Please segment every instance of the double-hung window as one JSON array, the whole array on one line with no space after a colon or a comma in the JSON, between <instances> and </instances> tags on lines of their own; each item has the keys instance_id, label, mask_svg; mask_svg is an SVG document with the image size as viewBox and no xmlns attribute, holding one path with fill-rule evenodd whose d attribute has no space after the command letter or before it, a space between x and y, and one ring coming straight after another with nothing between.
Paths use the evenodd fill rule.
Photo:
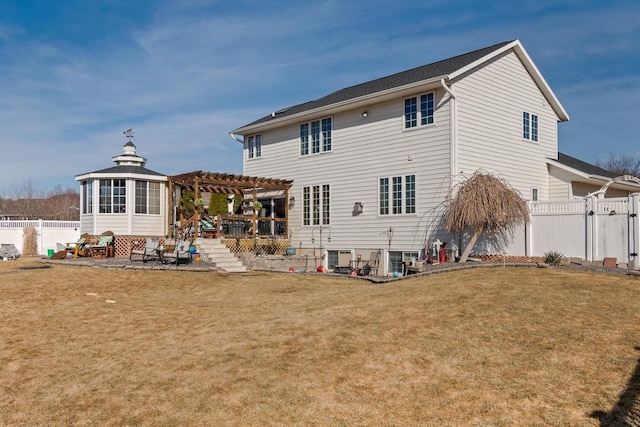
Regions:
<instances>
[{"instance_id":1,"label":"double-hung window","mask_svg":"<svg viewBox=\"0 0 640 427\"><path fill-rule=\"evenodd\" d=\"M252 135L247 137L247 156L249 159L261 157L262 145L262 137L261 133L256 135Z\"/></svg>"},{"instance_id":2,"label":"double-hung window","mask_svg":"<svg viewBox=\"0 0 640 427\"><path fill-rule=\"evenodd\" d=\"M151 182L139 180L135 180L135 214L145 214L160 215L160 182Z\"/></svg>"},{"instance_id":3,"label":"double-hung window","mask_svg":"<svg viewBox=\"0 0 640 427\"><path fill-rule=\"evenodd\" d=\"M314 121L307 123L300 124L300 155L303 156L310 154L315 154L323 152L328 152L332 150L332 118L326 118Z\"/></svg>"},{"instance_id":4,"label":"double-hung window","mask_svg":"<svg viewBox=\"0 0 640 427\"><path fill-rule=\"evenodd\" d=\"M99 213L126 213L126 181L123 179L100 179L99 198Z\"/></svg>"},{"instance_id":5,"label":"double-hung window","mask_svg":"<svg viewBox=\"0 0 640 427\"><path fill-rule=\"evenodd\" d=\"M330 186L325 184L326 185L316 185L303 187L303 225L330 225Z\"/></svg>"},{"instance_id":6,"label":"double-hung window","mask_svg":"<svg viewBox=\"0 0 640 427\"><path fill-rule=\"evenodd\" d=\"M415 175L405 175L379 178L379 214L382 215L414 214L416 211L416 186Z\"/></svg>"},{"instance_id":7,"label":"double-hung window","mask_svg":"<svg viewBox=\"0 0 640 427\"><path fill-rule=\"evenodd\" d=\"M538 116L534 114L524 111L522 117L522 135L523 139L533 141L538 141Z\"/></svg>"},{"instance_id":8,"label":"double-hung window","mask_svg":"<svg viewBox=\"0 0 640 427\"><path fill-rule=\"evenodd\" d=\"M82 183L83 210L83 214L89 214L93 213L93 180L87 180Z\"/></svg>"},{"instance_id":9,"label":"double-hung window","mask_svg":"<svg viewBox=\"0 0 640 427\"><path fill-rule=\"evenodd\" d=\"M433 92L418 96L405 99L404 104L404 128L407 129L416 127L419 125L429 125L434 123L434 110L435 112L434 101L435 97Z\"/></svg>"}]
</instances>

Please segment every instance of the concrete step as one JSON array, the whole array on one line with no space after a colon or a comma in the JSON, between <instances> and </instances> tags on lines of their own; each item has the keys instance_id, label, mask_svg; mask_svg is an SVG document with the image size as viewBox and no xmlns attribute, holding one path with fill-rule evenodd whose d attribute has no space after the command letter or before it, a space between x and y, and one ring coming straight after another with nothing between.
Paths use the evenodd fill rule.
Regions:
<instances>
[{"instance_id":1,"label":"concrete step","mask_svg":"<svg viewBox=\"0 0 640 427\"><path fill-rule=\"evenodd\" d=\"M240 260L230 252L228 248L218 239L205 239L199 238L194 243L199 252L200 253L206 255L207 259L219 269L228 272L246 272L248 270Z\"/></svg>"}]
</instances>

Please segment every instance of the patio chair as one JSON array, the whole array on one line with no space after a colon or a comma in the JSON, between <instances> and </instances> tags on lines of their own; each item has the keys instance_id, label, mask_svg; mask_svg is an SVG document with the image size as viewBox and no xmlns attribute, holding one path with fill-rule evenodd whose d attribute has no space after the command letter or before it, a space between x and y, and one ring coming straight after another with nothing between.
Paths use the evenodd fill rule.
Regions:
<instances>
[{"instance_id":1,"label":"patio chair","mask_svg":"<svg viewBox=\"0 0 640 427\"><path fill-rule=\"evenodd\" d=\"M90 241L90 235L84 232L76 242L66 243L64 251L59 251L54 255L54 259L65 259L68 254L73 254L73 258L77 258L79 256L87 256L89 255L86 247Z\"/></svg>"},{"instance_id":2,"label":"patio chair","mask_svg":"<svg viewBox=\"0 0 640 427\"><path fill-rule=\"evenodd\" d=\"M369 260L365 264L363 268L363 275L371 275L369 274L378 275L378 268L381 256L381 249L371 252Z\"/></svg>"},{"instance_id":3,"label":"patio chair","mask_svg":"<svg viewBox=\"0 0 640 427\"><path fill-rule=\"evenodd\" d=\"M89 256L96 258L106 258L114 256L114 233L110 231L104 231L101 235L97 244L89 246Z\"/></svg>"},{"instance_id":4,"label":"patio chair","mask_svg":"<svg viewBox=\"0 0 640 427\"><path fill-rule=\"evenodd\" d=\"M190 263L192 260L192 255L190 250L191 244L191 240L177 240L174 247L172 251L163 254L163 263L175 263L176 267L182 262L186 263Z\"/></svg>"},{"instance_id":5,"label":"patio chair","mask_svg":"<svg viewBox=\"0 0 640 427\"><path fill-rule=\"evenodd\" d=\"M137 249L141 243L137 241L133 241L133 245L131 250L129 259L132 261L140 260L146 262L149 260L154 260L158 258L159 254L157 250L159 247L160 242L159 239L147 238L144 247L141 249Z\"/></svg>"},{"instance_id":6,"label":"patio chair","mask_svg":"<svg viewBox=\"0 0 640 427\"><path fill-rule=\"evenodd\" d=\"M216 231L216 226L215 222L210 219L206 218L202 218L200 221L200 233L203 238L215 238L217 230Z\"/></svg>"}]
</instances>

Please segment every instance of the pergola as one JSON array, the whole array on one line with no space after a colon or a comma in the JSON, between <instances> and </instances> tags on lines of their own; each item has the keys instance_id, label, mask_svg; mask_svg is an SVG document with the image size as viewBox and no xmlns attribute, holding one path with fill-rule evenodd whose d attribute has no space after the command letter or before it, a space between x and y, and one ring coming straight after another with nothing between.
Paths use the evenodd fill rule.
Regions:
<instances>
[{"instance_id":1,"label":"pergola","mask_svg":"<svg viewBox=\"0 0 640 427\"><path fill-rule=\"evenodd\" d=\"M196 199L204 192L211 193L234 194L243 195L248 192L252 193L253 201L257 200L258 193L268 191L284 191L285 215L285 220L288 215L289 205L289 189L291 188L293 181L287 180L239 175L235 174L195 171L187 173L168 177L169 190L169 194L173 195L175 187L179 187L183 190L192 191ZM199 213L196 209L194 221L195 233L198 236L199 218ZM170 197L169 206L169 211L173 213L174 207L174 197ZM252 220L255 226L256 218L256 214L254 210ZM255 238L256 228L254 225L253 230L253 236ZM171 223L169 229L172 230Z\"/></svg>"}]
</instances>

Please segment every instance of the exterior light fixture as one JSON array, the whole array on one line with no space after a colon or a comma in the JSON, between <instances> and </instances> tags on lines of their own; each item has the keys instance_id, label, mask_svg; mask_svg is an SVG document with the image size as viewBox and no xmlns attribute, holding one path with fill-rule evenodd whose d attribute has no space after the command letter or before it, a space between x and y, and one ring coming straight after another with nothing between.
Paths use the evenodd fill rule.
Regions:
<instances>
[{"instance_id":1,"label":"exterior light fixture","mask_svg":"<svg viewBox=\"0 0 640 427\"><path fill-rule=\"evenodd\" d=\"M293 207L295 204L295 196L291 196L289 199L289 207Z\"/></svg>"},{"instance_id":2,"label":"exterior light fixture","mask_svg":"<svg viewBox=\"0 0 640 427\"><path fill-rule=\"evenodd\" d=\"M356 202L354 205L354 212L357 214L362 214L363 212L363 203L361 202Z\"/></svg>"},{"instance_id":3,"label":"exterior light fixture","mask_svg":"<svg viewBox=\"0 0 640 427\"><path fill-rule=\"evenodd\" d=\"M360 115L362 118L363 116L363 118L368 116L368 112L367 111L363 111Z\"/></svg>"}]
</instances>

